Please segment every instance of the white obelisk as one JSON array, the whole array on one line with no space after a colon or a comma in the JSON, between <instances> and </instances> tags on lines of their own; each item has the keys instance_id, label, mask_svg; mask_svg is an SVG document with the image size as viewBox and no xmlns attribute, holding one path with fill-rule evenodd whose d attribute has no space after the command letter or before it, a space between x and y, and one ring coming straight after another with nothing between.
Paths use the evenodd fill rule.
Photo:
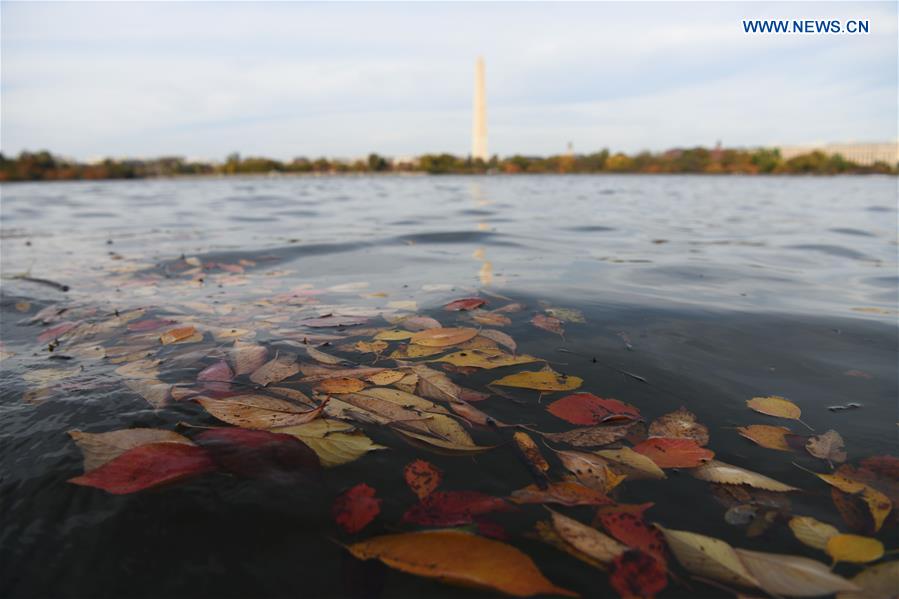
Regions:
<instances>
[{"instance_id":1,"label":"white obelisk","mask_svg":"<svg viewBox=\"0 0 899 599\"><path fill-rule=\"evenodd\" d=\"M486 162L488 160L487 135L486 103L485 82L485 69L484 62L482 57L478 57L475 68L475 82L473 106L472 151L472 159L480 159Z\"/></svg>"}]
</instances>

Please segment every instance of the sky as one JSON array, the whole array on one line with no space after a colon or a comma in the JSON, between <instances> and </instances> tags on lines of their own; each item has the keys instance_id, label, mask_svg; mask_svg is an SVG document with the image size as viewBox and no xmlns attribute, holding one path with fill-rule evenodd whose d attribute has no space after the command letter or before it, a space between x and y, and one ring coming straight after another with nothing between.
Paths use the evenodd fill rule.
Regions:
<instances>
[{"instance_id":1,"label":"sky","mask_svg":"<svg viewBox=\"0 0 899 599\"><path fill-rule=\"evenodd\" d=\"M490 153L560 154L571 141L576 152L660 150L721 142L728 147L856 141L885 141L897 139L897 2L705 3L266 3L1 2L0 7L0 148L6 155L43 148L70 158L181 156L219 161L231 152L288 159L298 156L358 157L374 152L397 157L444 151L462 155L470 152L474 63L478 54L485 58ZM869 35L745 34L742 19L869 19Z\"/></svg>"}]
</instances>

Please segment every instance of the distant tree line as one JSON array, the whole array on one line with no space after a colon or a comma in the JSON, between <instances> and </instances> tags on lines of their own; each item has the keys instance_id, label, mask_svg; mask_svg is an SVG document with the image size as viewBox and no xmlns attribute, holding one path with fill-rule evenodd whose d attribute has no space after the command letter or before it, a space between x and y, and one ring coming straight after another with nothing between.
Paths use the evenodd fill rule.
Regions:
<instances>
[{"instance_id":1,"label":"distant tree line","mask_svg":"<svg viewBox=\"0 0 899 599\"><path fill-rule=\"evenodd\" d=\"M417 172L434 174L531 173L547 174L629 173L786 174L897 174L897 166L885 163L863 166L845 159L838 154L830 155L816 151L784 160L777 149L733 149L696 147L687 149L674 149L659 153L643 152L631 155L604 150L590 154L570 154L545 157L517 155L501 158L494 156L487 161L448 154L425 154L413 159L394 160L372 153L366 159L348 160L298 157L288 162L262 157L242 157L234 152L221 163L188 161L180 157L165 157L141 160L133 159L118 160L109 158L99 162L83 163L58 157L46 151L21 153L15 158L8 158L0 152L0 181L74 180L79 179L128 179L198 175L234 175L251 174Z\"/></svg>"}]
</instances>

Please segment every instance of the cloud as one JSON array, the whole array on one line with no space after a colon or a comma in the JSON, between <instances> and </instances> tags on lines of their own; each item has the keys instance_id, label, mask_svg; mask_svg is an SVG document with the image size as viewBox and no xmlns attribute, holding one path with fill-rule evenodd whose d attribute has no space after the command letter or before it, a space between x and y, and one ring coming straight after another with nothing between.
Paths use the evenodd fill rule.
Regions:
<instances>
[{"instance_id":1,"label":"cloud","mask_svg":"<svg viewBox=\"0 0 899 599\"><path fill-rule=\"evenodd\" d=\"M372 151L394 154L468 150L473 59L480 53L487 58L491 150L502 154L558 152L571 140L581 151L605 146L630 150L723 141L731 145L893 137L896 129L896 5L859 3L739 4L518 4L422 4L216 3L3 3L2 146L5 153L44 147L72 156L179 154L219 159L232 150L287 158L297 155L357 156ZM874 32L867 36L753 36L742 33L741 18L871 18Z\"/></svg>"}]
</instances>

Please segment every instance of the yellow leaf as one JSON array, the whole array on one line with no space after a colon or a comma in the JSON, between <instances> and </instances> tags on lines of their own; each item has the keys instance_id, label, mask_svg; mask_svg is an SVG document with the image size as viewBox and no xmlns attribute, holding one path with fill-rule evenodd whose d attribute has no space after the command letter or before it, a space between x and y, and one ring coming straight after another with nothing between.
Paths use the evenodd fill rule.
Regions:
<instances>
[{"instance_id":1,"label":"yellow leaf","mask_svg":"<svg viewBox=\"0 0 899 599\"><path fill-rule=\"evenodd\" d=\"M395 341L408 339L413 336L413 332L402 330L387 330L380 332L374 336L374 339L378 341Z\"/></svg>"},{"instance_id":2,"label":"yellow leaf","mask_svg":"<svg viewBox=\"0 0 899 599\"><path fill-rule=\"evenodd\" d=\"M340 421L319 418L308 423L295 426L271 429L275 432L293 435L310 447L318 455L322 466L330 468L354 461L370 451L388 449L384 446L375 443L361 431L355 431L353 426Z\"/></svg>"},{"instance_id":3,"label":"yellow leaf","mask_svg":"<svg viewBox=\"0 0 899 599\"><path fill-rule=\"evenodd\" d=\"M475 337L478 333L476 329L470 328L431 328L415 333L411 337L411 344L433 347L444 347L463 343Z\"/></svg>"},{"instance_id":4,"label":"yellow leaf","mask_svg":"<svg viewBox=\"0 0 899 599\"><path fill-rule=\"evenodd\" d=\"M880 559L884 553L884 546L879 540L869 537L850 534L838 534L833 536L827 541L826 552L836 561L856 563L865 563Z\"/></svg>"},{"instance_id":5,"label":"yellow leaf","mask_svg":"<svg viewBox=\"0 0 899 599\"><path fill-rule=\"evenodd\" d=\"M811 517L801 516L796 516L790 520L789 525L794 535L799 541L808 546L819 550L826 551L828 540L832 537L840 534L837 528Z\"/></svg>"},{"instance_id":6,"label":"yellow leaf","mask_svg":"<svg viewBox=\"0 0 899 599\"><path fill-rule=\"evenodd\" d=\"M388 348L389 345L386 341L380 340L378 341L369 342L363 341L359 341L353 346L355 350L364 353L373 353L377 354L382 352Z\"/></svg>"},{"instance_id":7,"label":"yellow leaf","mask_svg":"<svg viewBox=\"0 0 899 599\"><path fill-rule=\"evenodd\" d=\"M737 429L740 435L752 441L761 446L766 448L784 451L792 451L785 439L785 435L791 433L790 429L785 427L766 425L751 425L744 427L738 427Z\"/></svg>"},{"instance_id":8,"label":"yellow leaf","mask_svg":"<svg viewBox=\"0 0 899 599\"><path fill-rule=\"evenodd\" d=\"M879 491L869 486L862 483L837 474L832 475L826 474L815 474L822 480L846 493L854 495L861 494L861 499L866 503L873 518L875 532L879 530L892 509L892 504L889 498Z\"/></svg>"},{"instance_id":9,"label":"yellow leaf","mask_svg":"<svg viewBox=\"0 0 899 599\"><path fill-rule=\"evenodd\" d=\"M798 420L801 415L801 409L790 401L782 397L776 396L770 396L766 397L756 397L746 402L747 406L760 413L772 416Z\"/></svg>"},{"instance_id":10,"label":"yellow leaf","mask_svg":"<svg viewBox=\"0 0 899 599\"><path fill-rule=\"evenodd\" d=\"M420 345L411 345L403 346L393 351L389 357L393 359L412 359L431 356L445 351L445 349L440 347L432 347Z\"/></svg>"},{"instance_id":11,"label":"yellow leaf","mask_svg":"<svg viewBox=\"0 0 899 599\"><path fill-rule=\"evenodd\" d=\"M160 336L160 342L164 345L176 343L181 343L192 342L202 340L202 334L199 334L199 339L196 338L198 334L194 326L188 326L170 329Z\"/></svg>"},{"instance_id":12,"label":"yellow leaf","mask_svg":"<svg viewBox=\"0 0 899 599\"><path fill-rule=\"evenodd\" d=\"M581 378L574 376L569 376L551 371L542 371L530 372L526 371L504 377L489 384L511 387L533 389L543 391L558 391L571 390L580 387L583 381Z\"/></svg>"},{"instance_id":13,"label":"yellow leaf","mask_svg":"<svg viewBox=\"0 0 899 599\"><path fill-rule=\"evenodd\" d=\"M311 410L305 410L289 402L266 396L249 394L231 397L225 400L219 400L206 397L200 397L196 400L214 417L227 423L246 428L259 429L267 429L276 427L297 425L311 421L319 416L325 404Z\"/></svg>"},{"instance_id":14,"label":"yellow leaf","mask_svg":"<svg viewBox=\"0 0 899 599\"><path fill-rule=\"evenodd\" d=\"M430 361L435 362L444 362L462 367L466 366L487 369L537 362L538 358L528 355L510 355L498 349L469 349L452 353Z\"/></svg>"},{"instance_id":15,"label":"yellow leaf","mask_svg":"<svg viewBox=\"0 0 899 599\"><path fill-rule=\"evenodd\" d=\"M435 530L429 531L384 535L353 544L347 548L358 560L378 559L388 566L410 574L432 578L452 584L498 591L517 597L525 597L541 594L573 596L577 594L555 585L544 577L532 560L518 549L501 542L455 530Z\"/></svg>"}]
</instances>

